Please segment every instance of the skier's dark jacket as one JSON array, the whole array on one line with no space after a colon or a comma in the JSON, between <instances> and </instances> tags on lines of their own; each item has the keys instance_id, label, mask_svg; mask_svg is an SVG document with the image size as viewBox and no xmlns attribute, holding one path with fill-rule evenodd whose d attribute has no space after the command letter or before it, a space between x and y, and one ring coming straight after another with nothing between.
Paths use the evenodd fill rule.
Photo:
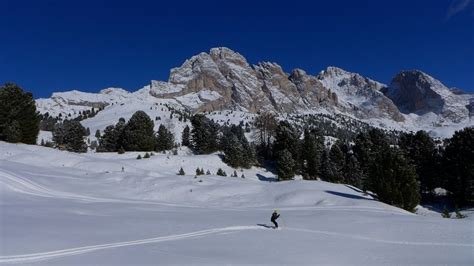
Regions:
<instances>
[{"instance_id":1,"label":"skier's dark jacket","mask_svg":"<svg viewBox=\"0 0 474 266\"><path fill-rule=\"evenodd\" d=\"M272 222L276 220L278 218L279 218L280 215L275 212L274 211L271 217L271 220Z\"/></svg>"}]
</instances>

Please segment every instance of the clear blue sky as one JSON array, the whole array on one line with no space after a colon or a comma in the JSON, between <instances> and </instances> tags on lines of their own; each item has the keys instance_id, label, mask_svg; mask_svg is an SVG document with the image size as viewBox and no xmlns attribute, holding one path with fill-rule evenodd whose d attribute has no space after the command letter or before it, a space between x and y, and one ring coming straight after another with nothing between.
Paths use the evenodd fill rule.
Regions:
<instances>
[{"instance_id":1,"label":"clear blue sky","mask_svg":"<svg viewBox=\"0 0 474 266\"><path fill-rule=\"evenodd\" d=\"M288 72L297 67L314 74L331 65L362 74L387 84L399 70L420 69L439 79L448 86L454 86L474 92L474 0L437 0L345 1L341 0L321 1L286 1L282 3L275 1L165 1L87 1L42 1L0 0L0 83L13 82L34 93L35 97L48 97L52 92L74 89L93 91L112 86L121 87L133 91L149 83L150 79L167 80L170 68L181 65L183 61L193 55L217 46L226 46L241 53L252 63L263 61L277 62Z\"/></svg>"}]
</instances>

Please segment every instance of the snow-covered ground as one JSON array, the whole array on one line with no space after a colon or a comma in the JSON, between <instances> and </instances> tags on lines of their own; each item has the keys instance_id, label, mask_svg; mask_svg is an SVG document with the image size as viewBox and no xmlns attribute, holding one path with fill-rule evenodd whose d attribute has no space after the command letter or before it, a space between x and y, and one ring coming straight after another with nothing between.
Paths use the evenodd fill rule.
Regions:
<instances>
[{"instance_id":1,"label":"snow-covered ground","mask_svg":"<svg viewBox=\"0 0 474 266\"><path fill-rule=\"evenodd\" d=\"M233 170L222 163L218 155L193 156L183 149L178 155L156 154L149 159L136 160L137 153L116 154L100 153L75 154L37 146L0 143L0 264L57 265L133 265L188 264L220 265L227 264L348 265L474 265L474 214L464 219L444 219L439 216L413 214L379 202L348 186L317 181L310 182L301 180L285 182L273 182L276 177L262 169L237 170L239 178L229 177ZM219 167L227 171L228 177L209 175L194 177L196 166L215 173ZM267 228L272 209L280 209L280 230ZM182 176L175 175L181 166L188 175Z\"/></svg>"}]
</instances>

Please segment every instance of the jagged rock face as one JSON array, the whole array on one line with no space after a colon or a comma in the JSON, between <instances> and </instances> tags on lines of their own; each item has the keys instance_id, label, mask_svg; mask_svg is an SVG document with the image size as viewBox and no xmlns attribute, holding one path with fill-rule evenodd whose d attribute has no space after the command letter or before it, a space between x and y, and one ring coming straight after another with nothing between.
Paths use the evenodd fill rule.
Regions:
<instances>
[{"instance_id":1,"label":"jagged rock face","mask_svg":"<svg viewBox=\"0 0 474 266\"><path fill-rule=\"evenodd\" d=\"M324 87L329 89L336 94L340 103L340 109L344 112L352 113L357 117L362 119L387 117L398 122L404 121L404 117L399 111L396 105L380 91L384 86L384 85L355 73L351 73L335 67L328 67L326 70L321 72L317 77L322 83Z\"/></svg>"},{"instance_id":2,"label":"jagged rock face","mask_svg":"<svg viewBox=\"0 0 474 266\"><path fill-rule=\"evenodd\" d=\"M384 85L358 75L335 68L330 68L318 77L312 76L300 69L293 70L290 75L284 72L282 68L277 63L263 62L251 66L243 56L227 48L212 48L209 53L201 53L184 62L181 67L172 69L168 82L152 81L150 93L157 97L174 99L196 112L205 111L214 111L224 109L234 109L252 112L265 111L272 111L289 113L323 108L332 111L350 112L359 118L377 118L388 117L397 121L402 121L403 117L398 111L395 105L378 90ZM361 101L363 106L358 106Z\"/></svg>"},{"instance_id":3,"label":"jagged rock face","mask_svg":"<svg viewBox=\"0 0 474 266\"><path fill-rule=\"evenodd\" d=\"M396 75L393 79L389 87L383 90L386 96L393 100L393 101L403 113L414 113L420 115L432 113L439 116L441 120L446 120L457 123L469 117L469 95L457 95L439 81L428 75L418 70L404 71Z\"/></svg>"}]
</instances>

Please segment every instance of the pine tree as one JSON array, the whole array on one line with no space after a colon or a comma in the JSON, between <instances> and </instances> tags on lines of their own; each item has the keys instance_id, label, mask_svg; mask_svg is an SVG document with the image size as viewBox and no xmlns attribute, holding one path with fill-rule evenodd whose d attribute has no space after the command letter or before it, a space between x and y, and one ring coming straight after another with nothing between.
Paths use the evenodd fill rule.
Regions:
<instances>
[{"instance_id":1,"label":"pine tree","mask_svg":"<svg viewBox=\"0 0 474 266\"><path fill-rule=\"evenodd\" d=\"M455 203L461 206L474 205L474 127L470 127L456 132L447 142L443 158L443 167L445 170L444 177L445 175L445 188L450 191Z\"/></svg>"},{"instance_id":2,"label":"pine tree","mask_svg":"<svg viewBox=\"0 0 474 266\"><path fill-rule=\"evenodd\" d=\"M143 158L147 158L145 159L150 158L150 154L147 152L146 152Z\"/></svg>"},{"instance_id":3,"label":"pine tree","mask_svg":"<svg viewBox=\"0 0 474 266\"><path fill-rule=\"evenodd\" d=\"M450 212L449 211L445 205L444 208L441 214L442 217L445 218L450 218L451 216Z\"/></svg>"},{"instance_id":4,"label":"pine tree","mask_svg":"<svg viewBox=\"0 0 474 266\"><path fill-rule=\"evenodd\" d=\"M0 87L0 141L2 140L12 142L19 142L29 144L36 144L37 137L39 132L40 117L37 112L35 102L31 93L25 92L17 85L11 83L7 83Z\"/></svg>"},{"instance_id":5,"label":"pine tree","mask_svg":"<svg viewBox=\"0 0 474 266\"><path fill-rule=\"evenodd\" d=\"M190 129L188 125L187 124L182 133L182 146L184 146L189 147L190 145Z\"/></svg>"},{"instance_id":6,"label":"pine tree","mask_svg":"<svg viewBox=\"0 0 474 266\"><path fill-rule=\"evenodd\" d=\"M350 152L346 154L345 164L343 170L344 181L349 184L354 186L358 188L362 188L362 172L356 157L355 156L352 152Z\"/></svg>"},{"instance_id":7,"label":"pine tree","mask_svg":"<svg viewBox=\"0 0 474 266\"><path fill-rule=\"evenodd\" d=\"M196 176L202 175L201 174L201 170L198 168L196 168Z\"/></svg>"},{"instance_id":8,"label":"pine tree","mask_svg":"<svg viewBox=\"0 0 474 266\"><path fill-rule=\"evenodd\" d=\"M86 136L90 136L91 132L90 134L90 129L88 126L86 129Z\"/></svg>"},{"instance_id":9,"label":"pine tree","mask_svg":"<svg viewBox=\"0 0 474 266\"><path fill-rule=\"evenodd\" d=\"M59 148L63 148L69 151L76 152L87 152L87 146L84 140L84 137L86 133L86 129L76 120L65 120L62 124L58 124L53 132L53 140Z\"/></svg>"},{"instance_id":10,"label":"pine tree","mask_svg":"<svg viewBox=\"0 0 474 266\"><path fill-rule=\"evenodd\" d=\"M97 128L95 135L95 136L98 140L101 136L100 130L98 129Z\"/></svg>"},{"instance_id":11,"label":"pine tree","mask_svg":"<svg viewBox=\"0 0 474 266\"><path fill-rule=\"evenodd\" d=\"M303 146L302 152L303 164L303 179L313 180L320 176L321 160L322 155L324 150L324 139L322 135L319 131L306 129L304 133Z\"/></svg>"},{"instance_id":12,"label":"pine tree","mask_svg":"<svg viewBox=\"0 0 474 266\"><path fill-rule=\"evenodd\" d=\"M278 167L277 170L278 180L280 181L293 179L295 175L295 162L291 154L286 148L278 153L277 163Z\"/></svg>"},{"instance_id":13,"label":"pine tree","mask_svg":"<svg viewBox=\"0 0 474 266\"><path fill-rule=\"evenodd\" d=\"M130 151L151 151L155 149L156 142L153 129L154 127L154 123L146 113L142 111L136 111L125 126L123 131L122 144L125 150Z\"/></svg>"},{"instance_id":14,"label":"pine tree","mask_svg":"<svg viewBox=\"0 0 474 266\"><path fill-rule=\"evenodd\" d=\"M206 175L211 175L211 172L208 170L207 169Z\"/></svg>"},{"instance_id":15,"label":"pine tree","mask_svg":"<svg viewBox=\"0 0 474 266\"><path fill-rule=\"evenodd\" d=\"M433 140L425 131L418 131L416 134L406 133L400 137L399 146L404 153L407 159L415 166L420 185L420 194L423 195L431 196L435 188L441 186L439 179L440 165L440 158L437 153L437 149Z\"/></svg>"},{"instance_id":16,"label":"pine tree","mask_svg":"<svg viewBox=\"0 0 474 266\"><path fill-rule=\"evenodd\" d=\"M181 167L178 173L178 175L183 175L184 177L185 174L184 169Z\"/></svg>"},{"instance_id":17,"label":"pine tree","mask_svg":"<svg viewBox=\"0 0 474 266\"><path fill-rule=\"evenodd\" d=\"M226 176L228 175L224 172L226 171L224 171L220 168L218 168L216 175L221 176Z\"/></svg>"},{"instance_id":18,"label":"pine tree","mask_svg":"<svg viewBox=\"0 0 474 266\"><path fill-rule=\"evenodd\" d=\"M236 170L234 170L232 177L238 177Z\"/></svg>"},{"instance_id":19,"label":"pine tree","mask_svg":"<svg viewBox=\"0 0 474 266\"><path fill-rule=\"evenodd\" d=\"M282 152L285 150L291 154L292 160L293 172L292 170L293 175L297 173L301 170L303 164L300 158L301 153L300 144L299 137L300 139L300 132L294 127L286 121L281 121L278 125L276 131L274 147L273 146L274 151L273 153L280 157L282 156ZM277 168L279 168L278 164L281 160L277 158Z\"/></svg>"},{"instance_id":20,"label":"pine tree","mask_svg":"<svg viewBox=\"0 0 474 266\"><path fill-rule=\"evenodd\" d=\"M172 149L174 145L174 137L172 133L163 125L161 124L158 131L156 143L156 151L163 151Z\"/></svg>"},{"instance_id":21,"label":"pine tree","mask_svg":"<svg viewBox=\"0 0 474 266\"><path fill-rule=\"evenodd\" d=\"M191 130L192 146L193 150L198 154L208 154L217 151L219 147L218 144L218 139L219 125L214 122L215 121L210 120L202 114L197 114L192 117L191 121L193 129Z\"/></svg>"},{"instance_id":22,"label":"pine tree","mask_svg":"<svg viewBox=\"0 0 474 266\"><path fill-rule=\"evenodd\" d=\"M344 155L341 150L340 147L341 143L337 142L333 144L329 152L329 176L326 177L327 180L338 183L343 182L343 172L342 172L344 165Z\"/></svg>"},{"instance_id":23,"label":"pine tree","mask_svg":"<svg viewBox=\"0 0 474 266\"><path fill-rule=\"evenodd\" d=\"M369 173L367 181L368 189L369 190L377 194L378 199L383 202L402 208L409 211L413 211L420 199L419 190L415 168L404 158L402 153L398 150L393 148L388 148L377 153L375 160L377 163L370 164Z\"/></svg>"},{"instance_id":24,"label":"pine tree","mask_svg":"<svg viewBox=\"0 0 474 266\"><path fill-rule=\"evenodd\" d=\"M142 159L141 155L139 154L136 159Z\"/></svg>"}]
</instances>

